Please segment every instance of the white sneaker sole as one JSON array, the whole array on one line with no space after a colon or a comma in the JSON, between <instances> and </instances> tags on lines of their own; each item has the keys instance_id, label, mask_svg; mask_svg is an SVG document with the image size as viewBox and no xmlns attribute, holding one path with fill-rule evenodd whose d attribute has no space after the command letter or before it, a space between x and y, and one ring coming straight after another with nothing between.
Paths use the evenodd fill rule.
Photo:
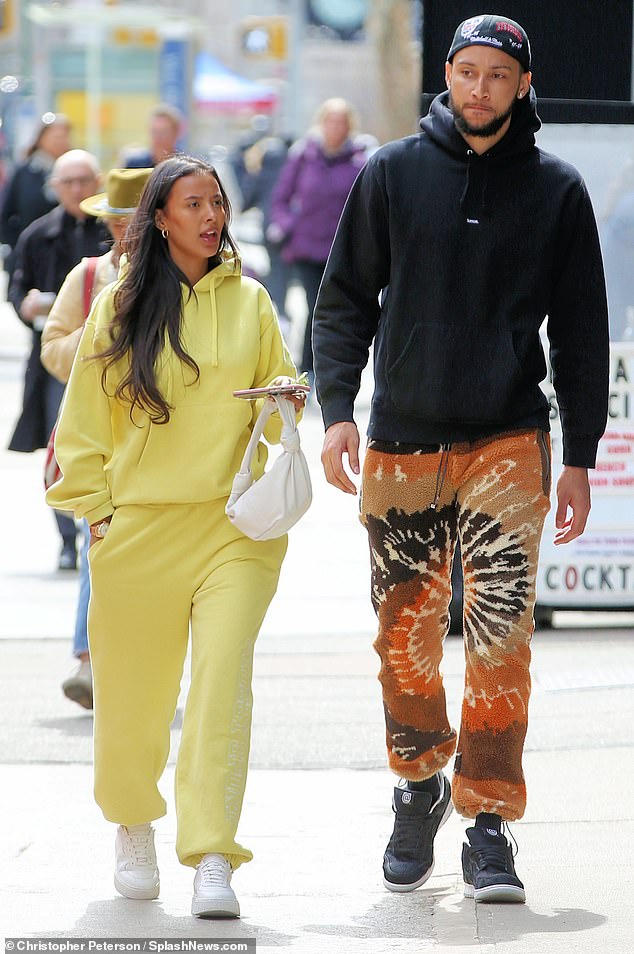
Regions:
<instances>
[{"instance_id":1,"label":"white sneaker sole","mask_svg":"<svg viewBox=\"0 0 634 954\"><path fill-rule=\"evenodd\" d=\"M472 898L477 902L520 903L524 903L526 898L524 889L514 885L491 885L476 890L473 885L464 883L464 897L468 898Z\"/></svg>"},{"instance_id":2,"label":"white sneaker sole","mask_svg":"<svg viewBox=\"0 0 634 954\"><path fill-rule=\"evenodd\" d=\"M399 893L407 893L415 890L427 882L431 876L434 869L435 861L432 857L432 863L430 867L421 879L413 883L405 884L400 884L388 881L384 876L383 880L383 884L390 892Z\"/></svg>"},{"instance_id":3,"label":"white sneaker sole","mask_svg":"<svg viewBox=\"0 0 634 954\"><path fill-rule=\"evenodd\" d=\"M198 899L194 898L192 901L191 912L193 916L210 919L217 919L240 918L240 908L237 898L221 900L219 899Z\"/></svg>"},{"instance_id":4,"label":"white sneaker sole","mask_svg":"<svg viewBox=\"0 0 634 954\"><path fill-rule=\"evenodd\" d=\"M397 893L407 893L415 890L427 882L433 873L435 862L434 856L432 854L432 863L429 869L425 873L421 879L413 883L405 884L400 884L388 881L384 876L383 880L383 884L389 891ZM436 835L440 829L446 822L452 813L453 809L451 798L448 803L438 828Z\"/></svg>"},{"instance_id":5,"label":"white sneaker sole","mask_svg":"<svg viewBox=\"0 0 634 954\"><path fill-rule=\"evenodd\" d=\"M114 879L114 884L116 889L122 896L132 900L153 900L159 898L160 888L160 882L157 882L144 888L140 887L133 887L128 885L120 879L115 872Z\"/></svg>"}]
</instances>

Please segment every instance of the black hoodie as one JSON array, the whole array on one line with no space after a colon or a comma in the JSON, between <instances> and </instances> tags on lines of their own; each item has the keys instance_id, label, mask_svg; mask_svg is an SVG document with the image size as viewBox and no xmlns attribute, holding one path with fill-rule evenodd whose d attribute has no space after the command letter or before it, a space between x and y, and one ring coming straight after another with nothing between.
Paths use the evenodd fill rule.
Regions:
<instances>
[{"instance_id":1,"label":"black hoodie","mask_svg":"<svg viewBox=\"0 0 634 954\"><path fill-rule=\"evenodd\" d=\"M353 419L354 400L373 339L375 384L368 434L377 439L423 444L465 441L526 427L549 428L549 405L539 385L547 371L538 333L546 315L554 382L562 420L565 465L592 467L607 415L609 349L605 285L595 218L585 184L574 167L536 148L534 135L540 126L532 94L516 103L508 133L484 155L474 153L456 129L445 92L433 101L429 115L421 121L422 132L379 148L360 173L348 198L326 267L316 307L313 331L317 388L325 425Z\"/></svg>"}]
</instances>

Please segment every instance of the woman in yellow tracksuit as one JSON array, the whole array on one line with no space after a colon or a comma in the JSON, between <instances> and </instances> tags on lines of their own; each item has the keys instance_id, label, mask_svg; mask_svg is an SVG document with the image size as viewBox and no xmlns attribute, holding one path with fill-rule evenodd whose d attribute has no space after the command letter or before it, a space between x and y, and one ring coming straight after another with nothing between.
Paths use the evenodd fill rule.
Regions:
<instances>
[{"instance_id":1,"label":"woman in yellow tracksuit","mask_svg":"<svg viewBox=\"0 0 634 954\"><path fill-rule=\"evenodd\" d=\"M47 494L49 504L86 518L91 526L90 562L92 589L88 628L94 680L95 732L95 796L107 819L117 823L115 885L126 898L157 898L160 885L151 822L166 812L157 784L165 767L190 627L192 644L192 672L176 769L177 853L182 863L197 868L191 913L204 917L239 916L239 905L230 883L232 871L253 856L235 840L244 792L250 739L252 658L255 639L276 588L287 538L255 543L234 528L223 511L259 408L232 396L232 390L264 385L296 375L267 292L256 281L242 276L237 251L229 232L230 210L226 193L213 167L197 159L180 156L163 161L151 174L127 234L128 269L95 300L71 374L56 437L56 453L64 476ZM264 433L269 442L279 441L280 422L274 415ZM267 449L260 443L255 476L264 470Z\"/></svg>"}]
</instances>

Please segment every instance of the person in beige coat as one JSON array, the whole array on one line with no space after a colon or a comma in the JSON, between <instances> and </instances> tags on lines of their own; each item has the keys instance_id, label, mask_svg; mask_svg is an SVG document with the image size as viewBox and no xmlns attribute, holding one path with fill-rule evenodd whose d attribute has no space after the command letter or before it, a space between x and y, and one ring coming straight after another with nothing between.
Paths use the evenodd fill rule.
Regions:
<instances>
[{"instance_id":1,"label":"person in beige coat","mask_svg":"<svg viewBox=\"0 0 634 954\"><path fill-rule=\"evenodd\" d=\"M64 384L68 381L87 315L86 304L91 302L105 286L116 280L127 227L137 205L144 186L152 170L148 169L112 169L106 178L106 192L89 197L81 202L81 208L87 214L103 219L113 238L112 248L104 255L92 260L86 257L69 272L48 315L42 334L41 361L48 372ZM81 521L84 540L80 568L80 585L73 642L73 655L79 662L77 668L61 685L66 696L86 709L92 709L92 675L88 642L87 619L90 585L87 556L87 549L90 537L87 522Z\"/></svg>"}]
</instances>

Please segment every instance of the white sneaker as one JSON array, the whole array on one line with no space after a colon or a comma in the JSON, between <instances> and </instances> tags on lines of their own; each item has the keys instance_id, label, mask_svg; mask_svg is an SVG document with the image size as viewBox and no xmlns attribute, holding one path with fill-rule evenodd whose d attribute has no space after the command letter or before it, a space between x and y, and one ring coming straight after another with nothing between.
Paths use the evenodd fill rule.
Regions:
<instances>
[{"instance_id":1,"label":"white sneaker","mask_svg":"<svg viewBox=\"0 0 634 954\"><path fill-rule=\"evenodd\" d=\"M150 900L158 898L160 887L159 874L154 844L154 829L149 823L135 826L118 826L115 844L116 862L114 878L115 887L120 894L129 899Z\"/></svg>"},{"instance_id":2,"label":"white sneaker","mask_svg":"<svg viewBox=\"0 0 634 954\"><path fill-rule=\"evenodd\" d=\"M240 916L240 910L237 898L230 885L232 874L232 870L228 861L223 855L214 853L205 854L197 869L194 881L194 892L191 911L193 915L204 918L227 918Z\"/></svg>"},{"instance_id":3,"label":"white sneaker","mask_svg":"<svg viewBox=\"0 0 634 954\"><path fill-rule=\"evenodd\" d=\"M62 689L66 697L76 702L83 707L89 710L93 708L93 694L91 665L90 660L82 660L73 674L62 683Z\"/></svg>"}]
</instances>

